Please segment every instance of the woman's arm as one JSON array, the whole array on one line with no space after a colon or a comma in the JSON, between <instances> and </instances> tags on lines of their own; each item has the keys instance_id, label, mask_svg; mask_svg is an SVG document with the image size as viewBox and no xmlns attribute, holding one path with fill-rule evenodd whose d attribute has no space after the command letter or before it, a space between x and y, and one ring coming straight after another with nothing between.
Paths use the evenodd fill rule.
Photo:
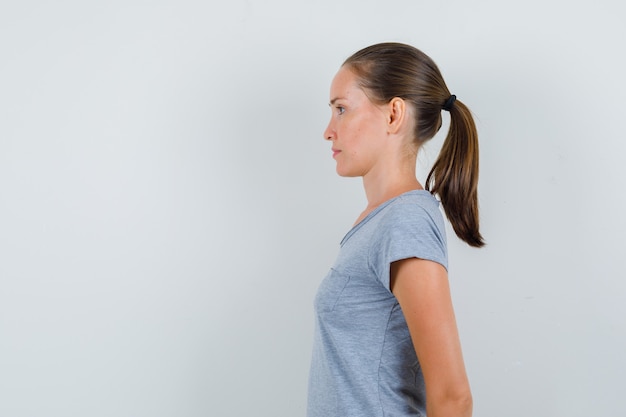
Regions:
<instances>
[{"instance_id":1,"label":"woman's arm","mask_svg":"<svg viewBox=\"0 0 626 417\"><path fill-rule=\"evenodd\" d=\"M403 311L422 370L425 382L427 415L431 417L468 417L472 415L472 397L465 369L451 298L446 268L438 263L421 259L411 258L391 263L391 290L396 297Z\"/></svg>"}]
</instances>

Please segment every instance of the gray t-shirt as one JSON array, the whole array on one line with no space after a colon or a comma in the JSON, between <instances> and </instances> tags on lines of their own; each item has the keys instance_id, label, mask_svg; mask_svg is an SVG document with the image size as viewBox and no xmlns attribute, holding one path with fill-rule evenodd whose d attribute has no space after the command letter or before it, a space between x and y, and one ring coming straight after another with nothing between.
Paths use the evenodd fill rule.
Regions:
<instances>
[{"instance_id":1,"label":"gray t-shirt","mask_svg":"<svg viewBox=\"0 0 626 417\"><path fill-rule=\"evenodd\" d=\"M401 195L382 204L348 232L341 242L338 258L319 288L315 300L316 324L309 381L308 417L378 417L425 416L425 393L422 373L403 314L396 299L390 290L390 263L401 259L418 258L435 261L447 268L447 254L444 224L438 201L428 191L416 190Z\"/></svg>"}]
</instances>

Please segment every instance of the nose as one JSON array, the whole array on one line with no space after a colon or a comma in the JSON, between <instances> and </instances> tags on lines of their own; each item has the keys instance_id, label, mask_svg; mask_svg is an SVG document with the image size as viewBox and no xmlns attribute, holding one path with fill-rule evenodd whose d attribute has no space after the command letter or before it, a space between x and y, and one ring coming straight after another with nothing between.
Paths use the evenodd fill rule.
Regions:
<instances>
[{"instance_id":1,"label":"nose","mask_svg":"<svg viewBox=\"0 0 626 417\"><path fill-rule=\"evenodd\" d=\"M329 140L333 140L337 137L336 136L334 129L332 125L332 120L331 120L326 128L323 133L323 135L324 139Z\"/></svg>"}]
</instances>

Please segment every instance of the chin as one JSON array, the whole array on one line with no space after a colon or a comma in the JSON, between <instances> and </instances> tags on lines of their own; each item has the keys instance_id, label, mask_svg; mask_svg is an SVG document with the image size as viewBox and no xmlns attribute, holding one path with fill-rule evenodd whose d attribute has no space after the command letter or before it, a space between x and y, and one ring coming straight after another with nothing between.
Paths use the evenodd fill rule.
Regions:
<instances>
[{"instance_id":1,"label":"chin","mask_svg":"<svg viewBox=\"0 0 626 417\"><path fill-rule=\"evenodd\" d=\"M336 167L336 172L339 176L344 177L357 177L361 176L361 175L355 172L344 169L341 169L340 167Z\"/></svg>"}]
</instances>

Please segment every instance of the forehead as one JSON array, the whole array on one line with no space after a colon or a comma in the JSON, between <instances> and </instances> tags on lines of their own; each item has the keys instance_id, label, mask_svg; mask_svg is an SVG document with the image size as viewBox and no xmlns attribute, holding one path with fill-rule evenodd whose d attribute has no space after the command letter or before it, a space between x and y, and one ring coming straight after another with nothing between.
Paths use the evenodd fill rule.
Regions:
<instances>
[{"instance_id":1,"label":"forehead","mask_svg":"<svg viewBox=\"0 0 626 417\"><path fill-rule=\"evenodd\" d=\"M342 98L347 99L364 94L357 81L356 75L350 70L344 67L341 67L335 76L331 84L330 93L331 102L337 99Z\"/></svg>"}]
</instances>

